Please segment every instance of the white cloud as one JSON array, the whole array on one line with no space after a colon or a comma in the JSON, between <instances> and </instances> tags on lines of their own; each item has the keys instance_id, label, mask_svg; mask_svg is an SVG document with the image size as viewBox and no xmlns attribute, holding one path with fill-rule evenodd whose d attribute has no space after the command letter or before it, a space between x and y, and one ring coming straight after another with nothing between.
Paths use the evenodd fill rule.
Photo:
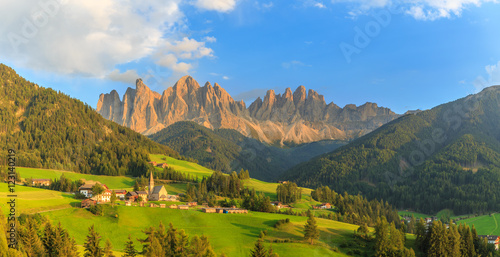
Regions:
<instances>
[{"instance_id":1,"label":"white cloud","mask_svg":"<svg viewBox=\"0 0 500 257\"><path fill-rule=\"evenodd\" d=\"M77 74L93 77L101 77L111 72L116 65L146 57L153 53L157 47L167 41L163 34L170 33L183 24L184 15L179 9L180 0L153 0L145 2L139 2L131 0L97 0L75 1L61 0L62 4L54 0L2 1L2 7L0 13L2 20L0 27L0 55L19 66L63 74Z\"/></svg>"},{"instance_id":2,"label":"white cloud","mask_svg":"<svg viewBox=\"0 0 500 257\"><path fill-rule=\"evenodd\" d=\"M332 3L343 3L351 5L352 9L349 13L351 16L355 16L366 13L372 9L390 7L401 11L406 14L411 16L418 20L434 20L442 18L450 18L456 16L460 16L465 9L476 6L481 6L481 4L489 2L498 3L498 0L332 0Z\"/></svg>"},{"instance_id":3,"label":"white cloud","mask_svg":"<svg viewBox=\"0 0 500 257\"><path fill-rule=\"evenodd\" d=\"M139 75L138 75L136 70L128 70L122 73L117 69L116 69L112 71L105 77L107 78L114 81L118 81L126 83L134 83L137 78L139 78Z\"/></svg>"},{"instance_id":4,"label":"white cloud","mask_svg":"<svg viewBox=\"0 0 500 257\"><path fill-rule=\"evenodd\" d=\"M321 8L325 8L327 7L323 4L318 2L313 5L316 7Z\"/></svg>"},{"instance_id":5,"label":"white cloud","mask_svg":"<svg viewBox=\"0 0 500 257\"><path fill-rule=\"evenodd\" d=\"M190 60L199 59L205 57L213 57L213 50L205 46L205 42L201 42L185 37L181 40L172 42L167 42L155 53L154 58L157 64L168 68L172 70L176 73L183 74L188 74L193 67L193 65L189 63L181 61L179 60Z\"/></svg>"},{"instance_id":6,"label":"white cloud","mask_svg":"<svg viewBox=\"0 0 500 257\"><path fill-rule=\"evenodd\" d=\"M303 62L295 60L293 60L289 62L284 62L282 63L282 67L286 69L292 68L303 67L311 67L311 65L304 64Z\"/></svg>"},{"instance_id":7,"label":"white cloud","mask_svg":"<svg viewBox=\"0 0 500 257\"><path fill-rule=\"evenodd\" d=\"M306 0L304 1L303 2L303 6L306 7L314 7L322 9L327 7L320 1L312 0Z\"/></svg>"},{"instance_id":8,"label":"white cloud","mask_svg":"<svg viewBox=\"0 0 500 257\"><path fill-rule=\"evenodd\" d=\"M204 38L206 42L212 43L216 42L216 38L212 36L208 36Z\"/></svg>"},{"instance_id":9,"label":"white cloud","mask_svg":"<svg viewBox=\"0 0 500 257\"><path fill-rule=\"evenodd\" d=\"M475 91L478 92L487 87L494 85L500 85L500 60L497 64L491 65L487 65L485 68L487 75L488 73L487 79L482 76L478 76L473 82L473 86L475 87Z\"/></svg>"},{"instance_id":10,"label":"white cloud","mask_svg":"<svg viewBox=\"0 0 500 257\"><path fill-rule=\"evenodd\" d=\"M192 4L198 8L204 10L214 11L223 12L227 12L231 11L235 8L236 4L236 0L195 0Z\"/></svg>"},{"instance_id":11,"label":"white cloud","mask_svg":"<svg viewBox=\"0 0 500 257\"><path fill-rule=\"evenodd\" d=\"M225 80L229 80L229 78L230 77L226 76L221 77Z\"/></svg>"}]
</instances>

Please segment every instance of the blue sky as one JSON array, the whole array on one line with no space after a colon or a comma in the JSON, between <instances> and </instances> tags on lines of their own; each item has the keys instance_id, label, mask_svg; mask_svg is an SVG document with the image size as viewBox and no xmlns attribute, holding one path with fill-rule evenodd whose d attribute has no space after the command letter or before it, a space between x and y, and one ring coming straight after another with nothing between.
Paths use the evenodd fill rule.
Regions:
<instances>
[{"instance_id":1,"label":"blue sky","mask_svg":"<svg viewBox=\"0 0 500 257\"><path fill-rule=\"evenodd\" d=\"M500 4L492 0L400 0L329 0L256 1L244 0L141 1L96 0L82 1L60 0L41 0L37 1L13 1L3 4L0 46L0 61L14 68L24 77L43 86L62 91L95 107L100 94L116 89L122 95L128 87L134 87L136 77L142 77L150 88L160 93L185 74L192 75L202 86L206 81L217 82L238 100L243 98L248 104L258 96L263 97L268 88L282 94L286 87L296 88L301 84L324 95L327 102L333 102L342 107L351 103L358 105L368 102L375 102L398 113L413 109L427 109L479 91L484 87L500 83L500 32Z\"/></svg>"}]
</instances>

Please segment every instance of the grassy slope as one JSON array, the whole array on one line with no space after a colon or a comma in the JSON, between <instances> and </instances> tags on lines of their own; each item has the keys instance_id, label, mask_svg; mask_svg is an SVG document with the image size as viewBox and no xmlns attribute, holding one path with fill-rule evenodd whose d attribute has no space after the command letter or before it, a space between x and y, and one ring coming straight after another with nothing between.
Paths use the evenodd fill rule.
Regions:
<instances>
[{"instance_id":1,"label":"grassy slope","mask_svg":"<svg viewBox=\"0 0 500 257\"><path fill-rule=\"evenodd\" d=\"M157 226L161 221L165 224L172 222L175 227L184 229L189 235L204 234L208 236L217 253L225 252L228 256L247 256L261 230L269 230L268 240L291 238L301 242L303 225L307 218L254 212L247 214L236 214L232 215L218 214L206 214L196 210L186 210L116 206L114 212L118 213L119 217L115 218L110 215L106 215L102 217L97 217L82 209L66 209L45 213L51 220L62 223L75 238L78 244L83 244L89 226L95 224L99 232L111 240L116 250L121 251L129 233L136 238L143 238L144 234L140 231L149 226ZM321 230L321 238L318 244L324 247L312 246L299 243L273 244L273 249L282 256L303 256L307 255L320 256L346 256L332 252L329 248L343 240L348 240L357 226L328 220L318 219L318 224ZM278 231L272 227L278 219L291 218L292 226L285 231ZM78 224L74 223L75 218L79 220Z\"/></svg>"},{"instance_id":2,"label":"grassy slope","mask_svg":"<svg viewBox=\"0 0 500 257\"><path fill-rule=\"evenodd\" d=\"M498 212L497 214L487 215L480 216L462 220L461 220L456 223L464 223L470 226L474 225L478 233L478 235L496 235L500 236L500 215Z\"/></svg>"},{"instance_id":3,"label":"grassy slope","mask_svg":"<svg viewBox=\"0 0 500 257\"><path fill-rule=\"evenodd\" d=\"M17 213L32 213L64 208L69 208L76 205L75 204L80 201L73 199L72 195L55 191L19 186L15 186L17 198L16 203L16 209ZM8 188L6 183L0 183L0 206L4 214L8 212L7 203L11 199L6 196L11 194L8 192Z\"/></svg>"},{"instance_id":4,"label":"grassy slope","mask_svg":"<svg viewBox=\"0 0 500 257\"><path fill-rule=\"evenodd\" d=\"M66 178L73 180L85 179L86 180L100 181L102 183L107 185L111 189L129 189L133 187L134 183L134 179L130 177L120 176L107 176L84 174L66 171L54 170L47 169L31 168L17 167L16 169L20 174L22 178L34 178L55 179L59 179L62 174L64 174Z\"/></svg>"}]
</instances>

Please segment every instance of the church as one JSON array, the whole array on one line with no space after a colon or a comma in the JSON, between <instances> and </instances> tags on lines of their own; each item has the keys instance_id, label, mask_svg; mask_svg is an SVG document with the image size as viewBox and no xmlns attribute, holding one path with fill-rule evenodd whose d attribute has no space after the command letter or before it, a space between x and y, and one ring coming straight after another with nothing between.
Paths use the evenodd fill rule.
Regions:
<instances>
[{"instance_id":1,"label":"church","mask_svg":"<svg viewBox=\"0 0 500 257\"><path fill-rule=\"evenodd\" d=\"M162 185L158 186L154 186L154 183L153 172L151 172L148 188L148 200L151 201L167 201L168 199L168 195L166 190L164 186Z\"/></svg>"}]
</instances>

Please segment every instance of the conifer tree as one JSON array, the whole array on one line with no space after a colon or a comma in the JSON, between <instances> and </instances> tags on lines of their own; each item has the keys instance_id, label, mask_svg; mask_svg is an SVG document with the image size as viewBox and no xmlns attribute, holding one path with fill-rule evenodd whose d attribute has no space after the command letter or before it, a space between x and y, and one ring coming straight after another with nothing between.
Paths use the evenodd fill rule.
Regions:
<instances>
[{"instance_id":1,"label":"conifer tree","mask_svg":"<svg viewBox=\"0 0 500 257\"><path fill-rule=\"evenodd\" d=\"M108 239L110 238L108 238L105 243L104 252L104 256L107 257L115 257L115 255L113 254L111 241Z\"/></svg>"},{"instance_id":2,"label":"conifer tree","mask_svg":"<svg viewBox=\"0 0 500 257\"><path fill-rule=\"evenodd\" d=\"M316 224L316 221L313 214L309 211L308 212L309 217L305 225L304 232L304 237L306 240L310 240L310 245L314 244L314 240L319 238L319 231Z\"/></svg>"},{"instance_id":3,"label":"conifer tree","mask_svg":"<svg viewBox=\"0 0 500 257\"><path fill-rule=\"evenodd\" d=\"M263 244L263 240L259 238L256 243L254 248L251 252L251 253L250 257L268 257L268 253L265 249L264 245Z\"/></svg>"},{"instance_id":4,"label":"conifer tree","mask_svg":"<svg viewBox=\"0 0 500 257\"><path fill-rule=\"evenodd\" d=\"M125 255L122 256L125 257L134 257L138 255L137 251L134 246L133 240L132 239L130 234L128 237L128 240L125 245Z\"/></svg>"},{"instance_id":5,"label":"conifer tree","mask_svg":"<svg viewBox=\"0 0 500 257\"><path fill-rule=\"evenodd\" d=\"M94 226L93 224L89 229L89 232L86 238L86 240L84 244L85 251L84 256L87 257L103 257L104 255L103 250L99 245L101 240L101 236L95 231Z\"/></svg>"},{"instance_id":6,"label":"conifer tree","mask_svg":"<svg viewBox=\"0 0 500 257\"><path fill-rule=\"evenodd\" d=\"M112 193L110 199L111 206L114 207L115 201L116 203L117 198L115 190L112 190Z\"/></svg>"}]
</instances>

